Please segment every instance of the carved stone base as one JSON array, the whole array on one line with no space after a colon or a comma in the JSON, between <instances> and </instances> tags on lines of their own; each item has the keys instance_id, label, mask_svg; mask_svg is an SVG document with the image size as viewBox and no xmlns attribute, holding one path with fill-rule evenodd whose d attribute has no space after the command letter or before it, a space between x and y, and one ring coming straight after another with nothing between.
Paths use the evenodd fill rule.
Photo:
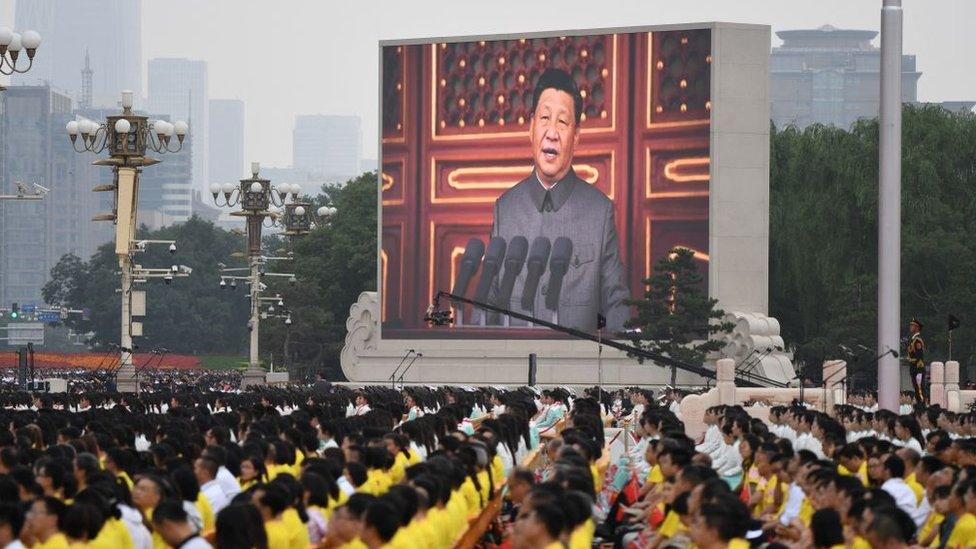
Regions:
<instances>
[{"instance_id":1,"label":"carved stone base","mask_svg":"<svg viewBox=\"0 0 976 549\"><path fill-rule=\"evenodd\" d=\"M262 369L248 368L243 374L241 383L242 389L251 386L262 386L266 385L266 372Z\"/></svg>"}]
</instances>

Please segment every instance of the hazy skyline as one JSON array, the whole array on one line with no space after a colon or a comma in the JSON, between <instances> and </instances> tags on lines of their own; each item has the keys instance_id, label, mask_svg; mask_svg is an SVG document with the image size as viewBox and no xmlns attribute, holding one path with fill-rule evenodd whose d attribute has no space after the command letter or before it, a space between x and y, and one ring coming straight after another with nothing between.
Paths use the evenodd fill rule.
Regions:
<instances>
[{"instance_id":1,"label":"hazy skyline","mask_svg":"<svg viewBox=\"0 0 976 549\"><path fill-rule=\"evenodd\" d=\"M289 166L292 158L292 133L296 114L358 115L362 118L363 158L378 156L378 40L508 33L717 21L768 24L773 30L815 28L828 23L838 28L879 29L881 0L823 0L816 2L753 0L692 0L684 2L606 0L595 10L592 2L564 0L556 10L551 3L498 0L490 4L441 0L394 2L367 1L352 5L328 0L294 0L275 4L254 0L158 0L143 3L143 76L148 59L159 57L185 57L208 62L210 99L242 99L246 106L246 162L257 161L269 166ZM971 69L976 39L970 28L976 17L976 2L969 0L905 0L904 53L916 55L922 76L918 87L919 101L976 100L976 74ZM13 0L4 0L0 12L0 24L13 25ZM772 46L781 43L773 33ZM43 44L37 62L43 63Z\"/></svg>"}]
</instances>

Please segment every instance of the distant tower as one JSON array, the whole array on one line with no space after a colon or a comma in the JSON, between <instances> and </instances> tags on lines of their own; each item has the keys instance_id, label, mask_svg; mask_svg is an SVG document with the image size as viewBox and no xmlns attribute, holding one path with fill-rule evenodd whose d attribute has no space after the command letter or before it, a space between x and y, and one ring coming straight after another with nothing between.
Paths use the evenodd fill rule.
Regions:
<instances>
[{"instance_id":1,"label":"distant tower","mask_svg":"<svg viewBox=\"0 0 976 549\"><path fill-rule=\"evenodd\" d=\"M89 52L86 48L85 62L85 66L82 70L82 82L80 104L80 108L85 109L90 109L92 106L92 87L93 71L90 64L90 57Z\"/></svg>"}]
</instances>

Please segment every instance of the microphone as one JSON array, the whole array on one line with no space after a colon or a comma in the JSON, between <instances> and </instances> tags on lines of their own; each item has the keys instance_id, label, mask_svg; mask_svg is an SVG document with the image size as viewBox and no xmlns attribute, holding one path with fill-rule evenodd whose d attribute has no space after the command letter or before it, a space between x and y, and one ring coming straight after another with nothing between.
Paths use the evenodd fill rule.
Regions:
<instances>
[{"instance_id":1,"label":"microphone","mask_svg":"<svg viewBox=\"0 0 976 549\"><path fill-rule=\"evenodd\" d=\"M527 239L523 236L515 236L509 244L504 262L505 271L500 284L499 294L496 298L495 303L504 308L510 308L511 297L517 277L522 271L528 252L528 244Z\"/></svg>"},{"instance_id":2,"label":"microphone","mask_svg":"<svg viewBox=\"0 0 976 549\"><path fill-rule=\"evenodd\" d=\"M551 241L546 237L540 236L535 238L530 248L526 267L527 275L521 298L521 303L522 309L529 310L534 310L535 297L540 279L545 270L546 265L549 259L551 248Z\"/></svg>"},{"instance_id":3,"label":"microphone","mask_svg":"<svg viewBox=\"0 0 976 549\"><path fill-rule=\"evenodd\" d=\"M506 248L506 241L500 237L493 237L490 241L482 263L482 273L475 294L475 300L481 302L485 301L493 281L500 270L505 256Z\"/></svg>"},{"instance_id":4,"label":"microphone","mask_svg":"<svg viewBox=\"0 0 976 549\"><path fill-rule=\"evenodd\" d=\"M548 288L546 295L546 307L551 310L555 311L558 307L563 277L567 273L573 248L572 242L567 237L560 237L555 240L549 265L550 273Z\"/></svg>"},{"instance_id":5,"label":"microphone","mask_svg":"<svg viewBox=\"0 0 976 549\"><path fill-rule=\"evenodd\" d=\"M480 239L472 238L468 242L461 260L459 272L452 291L452 294L463 297L473 276L481 262L482 256L484 252L484 244Z\"/></svg>"}]
</instances>

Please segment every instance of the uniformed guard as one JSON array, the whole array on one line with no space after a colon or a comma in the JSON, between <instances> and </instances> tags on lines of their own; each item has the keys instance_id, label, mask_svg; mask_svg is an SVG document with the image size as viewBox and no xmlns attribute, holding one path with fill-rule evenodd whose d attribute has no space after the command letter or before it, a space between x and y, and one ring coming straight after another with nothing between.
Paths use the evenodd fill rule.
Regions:
<instances>
[{"instance_id":1,"label":"uniformed guard","mask_svg":"<svg viewBox=\"0 0 976 549\"><path fill-rule=\"evenodd\" d=\"M908 329L910 335L907 346L907 354L910 374L914 390L918 401L927 403L928 392L925 377L925 362L924 358L925 348L925 344L921 334L923 326L918 319L913 317L909 323Z\"/></svg>"}]
</instances>

